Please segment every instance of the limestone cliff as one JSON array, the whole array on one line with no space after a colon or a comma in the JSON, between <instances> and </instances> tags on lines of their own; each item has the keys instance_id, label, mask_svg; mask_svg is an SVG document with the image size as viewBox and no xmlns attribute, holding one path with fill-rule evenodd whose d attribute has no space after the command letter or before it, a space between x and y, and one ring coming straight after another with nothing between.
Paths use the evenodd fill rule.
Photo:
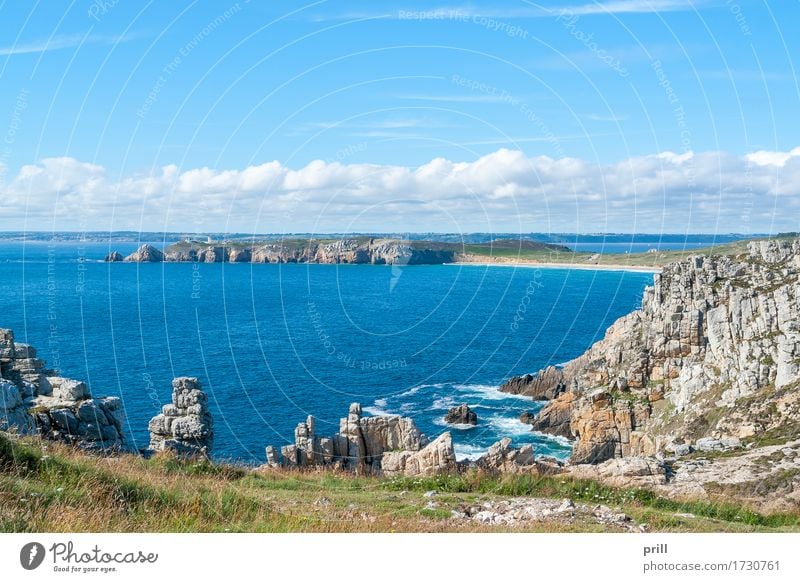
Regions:
<instances>
[{"instance_id":1,"label":"limestone cliff","mask_svg":"<svg viewBox=\"0 0 800 582\"><path fill-rule=\"evenodd\" d=\"M746 253L736 256L693 257L666 266L645 291L641 309L616 320L602 339L581 356L560 368L548 368L537 375L512 379L503 389L550 401L532 423L534 429L575 439L572 463L595 463L614 458L690 451L699 445L720 450L791 440L800 434L800 282L800 240L751 241Z\"/></svg>"}]
</instances>

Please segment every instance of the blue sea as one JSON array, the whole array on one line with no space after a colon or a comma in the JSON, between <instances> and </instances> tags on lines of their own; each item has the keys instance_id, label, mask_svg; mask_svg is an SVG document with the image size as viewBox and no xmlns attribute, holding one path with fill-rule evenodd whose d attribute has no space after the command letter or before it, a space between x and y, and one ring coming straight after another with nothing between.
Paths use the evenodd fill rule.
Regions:
<instances>
[{"instance_id":1,"label":"blue sea","mask_svg":"<svg viewBox=\"0 0 800 582\"><path fill-rule=\"evenodd\" d=\"M46 361L64 375L87 381L94 395L117 395L123 399L131 442L140 449L148 445L147 422L170 399L173 376L198 376L209 394L216 432L214 454L217 458L247 463L263 463L265 445L291 442L295 425L309 415L316 416L318 434L333 434L351 402L360 402L369 414L400 414L413 417L423 432L432 437L449 428L441 420L449 407L466 402L477 412L480 421L474 429L451 428L459 458L474 457L500 438L510 436L517 444L533 442L537 453L566 458L570 448L565 440L534 433L517 419L521 412L540 409L541 403L500 393L496 388L508 377L568 361L586 350L616 318L639 307L644 287L653 281L649 273L448 265L426 266L191 264L107 264L100 261L110 249L108 243L20 243L0 242L0 326L14 329L18 341L33 344ZM135 249L135 243L114 243L114 249L126 253Z\"/></svg>"}]
</instances>

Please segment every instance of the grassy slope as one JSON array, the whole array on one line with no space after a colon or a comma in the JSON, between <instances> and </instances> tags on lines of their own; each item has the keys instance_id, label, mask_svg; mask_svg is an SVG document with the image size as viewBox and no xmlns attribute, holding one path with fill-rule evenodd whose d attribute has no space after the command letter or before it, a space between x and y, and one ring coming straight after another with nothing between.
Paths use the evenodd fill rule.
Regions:
<instances>
[{"instance_id":1,"label":"grassy slope","mask_svg":"<svg viewBox=\"0 0 800 582\"><path fill-rule=\"evenodd\" d=\"M326 472L251 471L239 468L158 457L148 460L132 455L113 458L91 457L59 445L32 440L15 443L0 434L0 532L41 531L142 531L373 532L504 531L500 528L450 519L450 510L462 503L478 503L516 496L571 498L577 503L604 504L618 508L655 531L800 531L800 516L785 514L764 516L734 504L694 501L678 502L661 498L647 491L611 489L592 482L526 475L495 477L474 473L419 479L381 479ZM540 522L515 531L602 531L602 526L589 521L564 522ZM436 509L427 509L423 491L438 490Z\"/></svg>"}]
</instances>

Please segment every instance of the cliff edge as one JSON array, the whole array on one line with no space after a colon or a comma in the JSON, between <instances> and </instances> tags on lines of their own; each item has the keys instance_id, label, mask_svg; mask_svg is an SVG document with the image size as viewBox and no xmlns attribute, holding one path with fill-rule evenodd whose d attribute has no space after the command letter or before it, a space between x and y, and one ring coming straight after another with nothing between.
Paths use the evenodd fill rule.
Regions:
<instances>
[{"instance_id":1,"label":"cliff edge","mask_svg":"<svg viewBox=\"0 0 800 582\"><path fill-rule=\"evenodd\" d=\"M747 252L736 256L696 256L666 266L645 291L641 309L617 320L607 331L604 338L579 357L560 368L549 367L538 374L511 379L500 389L550 401L531 422L534 429L575 439L572 463L597 463L615 458L661 454L685 454L695 450L729 450L790 441L800 436L800 316L798 308L800 261L800 239L754 241L748 245Z\"/></svg>"}]
</instances>

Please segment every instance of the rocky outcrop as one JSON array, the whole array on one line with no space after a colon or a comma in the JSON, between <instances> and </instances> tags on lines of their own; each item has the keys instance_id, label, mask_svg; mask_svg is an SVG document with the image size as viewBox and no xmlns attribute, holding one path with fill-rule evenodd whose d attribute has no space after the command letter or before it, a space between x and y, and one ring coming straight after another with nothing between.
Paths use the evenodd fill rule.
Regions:
<instances>
[{"instance_id":1,"label":"rocky outcrop","mask_svg":"<svg viewBox=\"0 0 800 582\"><path fill-rule=\"evenodd\" d=\"M566 386L563 373L559 368L553 366L549 366L537 374L529 374L512 378L500 386L500 391L512 394L528 396L535 400L551 400L555 398L566 390Z\"/></svg>"},{"instance_id":2,"label":"rocky outcrop","mask_svg":"<svg viewBox=\"0 0 800 582\"><path fill-rule=\"evenodd\" d=\"M446 432L417 452L407 451L389 451L383 454L381 466L382 473L387 476L427 476L456 471L457 465L450 432Z\"/></svg>"},{"instance_id":3,"label":"rocky outcrop","mask_svg":"<svg viewBox=\"0 0 800 582\"><path fill-rule=\"evenodd\" d=\"M161 262L165 260L165 256L163 252L149 244L143 244L138 250L124 258L124 261L131 262Z\"/></svg>"},{"instance_id":4,"label":"rocky outcrop","mask_svg":"<svg viewBox=\"0 0 800 582\"><path fill-rule=\"evenodd\" d=\"M111 251L104 259L105 262L120 262L124 260L124 258L120 253L116 251Z\"/></svg>"},{"instance_id":5,"label":"rocky outcrop","mask_svg":"<svg viewBox=\"0 0 800 582\"><path fill-rule=\"evenodd\" d=\"M479 458L476 462L477 467L489 473L513 473L534 468L536 464L535 459L533 446L529 444L522 445L521 447L517 448L511 446L512 440L509 438L505 438L490 447L485 455Z\"/></svg>"},{"instance_id":6,"label":"rocky outcrop","mask_svg":"<svg viewBox=\"0 0 800 582\"><path fill-rule=\"evenodd\" d=\"M336 467L364 473L382 474L387 471L391 474L431 474L450 470L455 467L455 455L449 433L445 433L432 442L420 432L412 419L398 416L378 416L364 417L359 403L352 403L347 418L341 418L339 432L329 437L322 437L316 434L314 417L310 416L295 429L294 443L281 447L279 452L273 445L266 448L267 464L273 467Z\"/></svg>"},{"instance_id":7,"label":"rocky outcrop","mask_svg":"<svg viewBox=\"0 0 800 582\"><path fill-rule=\"evenodd\" d=\"M717 440L736 439L757 443L760 438L788 438L800 432L800 254L800 240L769 240L748 243L747 252L737 256L695 256L666 266L645 291L641 309L617 320L607 331L604 338L579 357L559 369L548 368L535 376L518 378L507 383L508 390L539 397L553 398L533 421L533 429L576 439L572 463L599 463L611 458L646 456L709 439Z\"/></svg>"},{"instance_id":8,"label":"rocky outcrop","mask_svg":"<svg viewBox=\"0 0 800 582\"><path fill-rule=\"evenodd\" d=\"M180 456L189 457L208 457L213 445L213 421L207 405L207 396L201 388L198 378L180 377L173 380L172 403L162 406L162 412L151 419L148 427L150 434L150 451L170 451Z\"/></svg>"},{"instance_id":9,"label":"rocky outcrop","mask_svg":"<svg viewBox=\"0 0 800 582\"><path fill-rule=\"evenodd\" d=\"M15 342L13 331L0 328L0 430L11 431L21 434L37 434L47 439L60 441L92 451L116 451L126 449L124 434L124 416L120 399L116 397L94 398L84 382L61 377L45 367L45 363L37 357L35 347Z\"/></svg>"},{"instance_id":10,"label":"rocky outcrop","mask_svg":"<svg viewBox=\"0 0 800 582\"><path fill-rule=\"evenodd\" d=\"M330 241L306 240L290 240L278 242L212 244L214 243L184 242L172 244L162 252L148 244L143 245L135 252L126 257L124 261L139 262L195 262L296 263L406 265L423 264L442 264L456 260L458 245L444 243L430 244L389 239L359 238ZM111 253L105 260L110 261L119 253Z\"/></svg>"},{"instance_id":11,"label":"rocky outcrop","mask_svg":"<svg viewBox=\"0 0 800 582\"><path fill-rule=\"evenodd\" d=\"M477 425L478 421L477 414L466 404L462 404L456 407L450 408L444 418L444 421L449 424L472 425Z\"/></svg>"}]
</instances>

